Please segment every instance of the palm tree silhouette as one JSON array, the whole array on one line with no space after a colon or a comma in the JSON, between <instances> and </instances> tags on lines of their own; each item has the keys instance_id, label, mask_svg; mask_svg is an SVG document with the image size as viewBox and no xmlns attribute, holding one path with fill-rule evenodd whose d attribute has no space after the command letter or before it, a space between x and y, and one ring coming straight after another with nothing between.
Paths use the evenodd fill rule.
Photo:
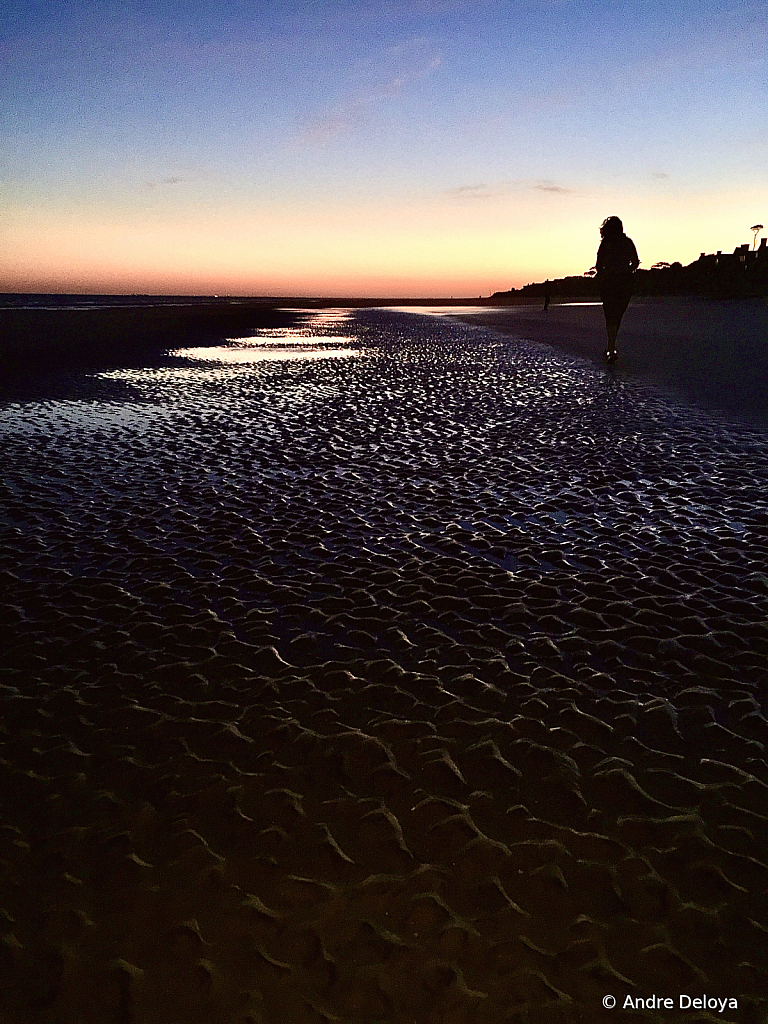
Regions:
<instances>
[{"instance_id":1,"label":"palm tree silhouette","mask_svg":"<svg viewBox=\"0 0 768 1024\"><path fill-rule=\"evenodd\" d=\"M761 224L754 224L750 229L754 234L753 245L753 249L756 248L756 241L758 232L763 229L764 226Z\"/></svg>"}]
</instances>

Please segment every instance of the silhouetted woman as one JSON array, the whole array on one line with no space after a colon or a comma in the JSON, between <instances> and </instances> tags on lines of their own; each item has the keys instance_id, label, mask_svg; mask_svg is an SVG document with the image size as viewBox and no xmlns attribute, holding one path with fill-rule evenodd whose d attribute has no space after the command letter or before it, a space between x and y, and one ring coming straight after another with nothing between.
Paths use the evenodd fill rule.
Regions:
<instances>
[{"instance_id":1,"label":"silhouetted woman","mask_svg":"<svg viewBox=\"0 0 768 1024\"><path fill-rule=\"evenodd\" d=\"M616 340L620 324L632 295L633 275L639 264L639 260L635 245L624 232L621 220L614 215L604 221L600 229L602 240L597 253L596 266L608 337L608 345L603 358L608 362L613 362L617 359Z\"/></svg>"}]
</instances>

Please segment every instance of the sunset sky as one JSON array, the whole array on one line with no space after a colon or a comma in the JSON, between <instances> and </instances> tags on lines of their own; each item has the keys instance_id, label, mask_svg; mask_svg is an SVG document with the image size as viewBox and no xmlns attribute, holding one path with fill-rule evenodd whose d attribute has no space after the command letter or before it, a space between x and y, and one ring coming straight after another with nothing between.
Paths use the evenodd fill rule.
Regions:
<instances>
[{"instance_id":1,"label":"sunset sky","mask_svg":"<svg viewBox=\"0 0 768 1024\"><path fill-rule=\"evenodd\" d=\"M618 213L636 243L644 268L659 260L690 262L700 254L752 241L749 225L768 222L768 11L765 0L375 0L185 2L181 0L4 2L0 11L0 195L0 290L301 295L472 296L586 270L594 264L601 220Z\"/></svg>"}]
</instances>

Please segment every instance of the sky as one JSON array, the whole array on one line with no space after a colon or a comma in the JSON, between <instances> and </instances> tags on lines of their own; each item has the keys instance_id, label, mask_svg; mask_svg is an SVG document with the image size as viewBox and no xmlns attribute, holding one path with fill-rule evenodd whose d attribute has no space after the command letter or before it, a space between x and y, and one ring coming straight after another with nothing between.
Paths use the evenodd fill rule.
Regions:
<instances>
[{"instance_id":1,"label":"sky","mask_svg":"<svg viewBox=\"0 0 768 1024\"><path fill-rule=\"evenodd\" d=\"M122 0L31 2L4 0L0 17L0 291L190 294L470 297L570 274L582 274L594 265L602 219L617 214L636 243L643 268L661 260L689 263L702 252L727 251L752 239L750 225L768 221L768 5L762 0L256 0L215 4L190 0Z\"/></svg>"}]
</instances>

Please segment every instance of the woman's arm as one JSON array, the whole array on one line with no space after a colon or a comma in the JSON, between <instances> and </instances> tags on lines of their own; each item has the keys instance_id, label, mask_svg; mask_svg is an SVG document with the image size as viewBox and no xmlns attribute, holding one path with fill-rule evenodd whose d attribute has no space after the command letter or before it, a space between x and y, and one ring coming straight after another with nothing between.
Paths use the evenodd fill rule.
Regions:
<instances>
[{"instance_id":1,"label":"woman's arm","mask_svg":"<svg viewBox=\"0 0 768 1024\"><path fill-rule=\"evenodd\" d=\"M605 268L605 240L601 241L601 242L597 252L595 264L595 268L598 274L602 272Z\"/></svg>"},{"instance_id":2,"label":"woman's arm","mask_svg":"<svg viewBox=\"0 0 768 1024\"><path fill-rule=\"evenodd\" d=\"M630 258L631 270L632 272L636 271L640 263L637 251L633 241L630 239L628 239L629 243L630 253Z\"/></svg>"}]
</instances>

